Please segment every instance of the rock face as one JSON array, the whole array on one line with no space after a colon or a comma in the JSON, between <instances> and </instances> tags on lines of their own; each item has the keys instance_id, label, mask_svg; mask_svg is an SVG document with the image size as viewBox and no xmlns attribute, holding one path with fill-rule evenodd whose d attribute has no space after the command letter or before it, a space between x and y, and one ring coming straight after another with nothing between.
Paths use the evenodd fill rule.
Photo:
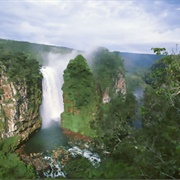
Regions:
<instances>
[{"instance_id":1,"label":"rock face","mask_svg":"<svg viewBox=\"0 0 180 180\"><path fill-rule=\"evenodd\" d=\"M41 102L41 76L38 71L38 69L31 71L31 66L26 66L24 70L28 69L29 74L23 75L23 71L21 72L21 64L18 64L20 68L16 71L20 71L22 74L22 77L14 75L12 77L9 73L14 71L11 70L1 59L0 64L0 103L0 139L4 139L18 135L19 143L27 139L32 132L38 129L41 125L41 120L39 116L39 106ZM10 58L14 58L15 55L10 55L7 60ZM28 57L24 56L25 63ZM21 54L21 59L23 56Z\"/></svg>"},{"instance_id":2,"label":"rock face","mask_svg":"<svg viewBox=\"0 0 180 180\"><path fill-rule=\"evenodd\" d=\"M97 108L98 98L95 81L92 73L87 63L83 56L79 55L75 58L75 59L70 61L67 67L67 68L64 72L64 83L62 88L63 92L64 110L64 112L61 116L61 126L64 128L71 130L71 131L80 133L80 134L92 137L96 136L96 135L95 131L91 128L91 124L96 118Z\"/></svg>"},{"instance_id":3,"label":"rock face","mask_svg":"<svg viewBox=\"0 0 180 180\"><path fill-rule=\"evenodd\" d=\"M119 73L117 77L117 79L115 85L115 92L116 96L118 93L122 93L124 96L126 93L126 84L124 74L120 73Z\"/></svg>"},{"instance_id":4,"label":"rock face","mask_svg":"<svg viewBox=\"0 0 180 180\"><path fill-rule=\"evenodd\" d=\"M115 97L120 93L124 95L126 94L126 83L125 78L123 73L119 72L118 74L117 72L117 76L114 81L112 79L112 82L114 82L114 85L111 87L106 87L106 88L103 95L102 99L102 103L104 104L110 102L108 101L112 100L110 99ZM114 91L111 94L111 98L110 95L110 91Z\"/></svg>"},{"instance_id":5,"label":"rock face","mask_svg":"<svg viewBox=\"0 0 180 180\"><path fill-rule=\"evenodd\" d=\"M109 95L109 88L108 86L105 90L104 95L103 93L102 103L104 103L104 104L109 102L111 99Z\"/></svg>"}]
</instances>

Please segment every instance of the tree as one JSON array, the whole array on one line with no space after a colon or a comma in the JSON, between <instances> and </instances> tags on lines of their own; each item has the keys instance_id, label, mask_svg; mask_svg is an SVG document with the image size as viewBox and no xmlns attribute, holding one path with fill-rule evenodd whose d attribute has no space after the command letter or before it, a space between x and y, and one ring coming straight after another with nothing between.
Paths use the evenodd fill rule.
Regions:
<instances>
[{"instance_id":1,"label":"tree","mask_svg":"<svg viewBox=\"0 0 180 180\"><path fill-rule=\"evenodd\" d=\"M180 83L179 73L179 55L169 55L161 59L159 63L163 63L164 68L156 68L152 69L152 82L151 86L147 87L145 92L144 101L144 105L141 110L143 122L143 127L142 131L143 137L139 142L143 148L142 151L141 156L137 156L137 160L136 162L138 165L138 161L143 161L141 168L141 170L143 173L144 177L151 178L179 178L180 176L179 171L180 157L180 139L179 135L180 131L179 122L180 117L179 113L180 101L179 87ZM146 155L144 157L143 153ZM158 74L158 79L157 76L157 72Z\"/></svg>"},{"instance_id":2,"label":"tree","mask_svg":"<svg viewBox=\"0 0 180 180\"><path fill-rule=\"evenodd\" d=\"M150 49L154 51L154 53L156 53L158 55L168 55L168 51L167 53L166 48L152 48Z\"/></svg>"},{"instance_id":3,"label":"tree","mask_svg":"<svg viewBox=\"0 0 180 180\"><path fill-rule=\"evenodd\" d=\"M12 153L8 153L8 154L4 152L0 151L0 179L34 179L35 177L34 171L32 167L32 166L29 165L27 166L22 162L16 154Z\"/></svg>"}]
</instances>

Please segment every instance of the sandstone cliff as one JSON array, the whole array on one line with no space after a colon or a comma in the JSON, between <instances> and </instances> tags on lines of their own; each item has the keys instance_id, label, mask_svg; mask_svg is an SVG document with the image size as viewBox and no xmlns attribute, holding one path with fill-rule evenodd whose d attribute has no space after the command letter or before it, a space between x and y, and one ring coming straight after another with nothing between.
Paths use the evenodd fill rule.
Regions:
<instances>
[{"instance_id":1,"label":"sandstone cliff","mask_svg":"<svg viewBox=\"0 0 180 180\"><path fill-rule=\"evenodd\" d=\"M102 99L102 103L104 103L104 104L109 102L112 99L110 98L114 98L120 93L124 95L126 94L126 83L125 78L123 73L119 72L119 74L118 72L116 78L114 78L114 81L112 78L112 82L115 82L113 83L115 84L110 87L106 87L105 91L104 91ZM109 92L112 91L111 93Z\"/></svg>"},{"instance_id":2,"label":"sandstone cliff","mask_svg":"<svg viewBox=\"0 0 180 180\"><path fill-rule=\"evenodd\" d=\"M1 55L0 60L0 138L3 139L15 136L17 136L18 141L17 144L27 139L31 133L37 129L41 126L41 120L39 116L39 106L41 102L41 76L39 73L38 64L35 60L31 60L23 54L7 54L5 55Z\"/></svg>"}]
</instances>

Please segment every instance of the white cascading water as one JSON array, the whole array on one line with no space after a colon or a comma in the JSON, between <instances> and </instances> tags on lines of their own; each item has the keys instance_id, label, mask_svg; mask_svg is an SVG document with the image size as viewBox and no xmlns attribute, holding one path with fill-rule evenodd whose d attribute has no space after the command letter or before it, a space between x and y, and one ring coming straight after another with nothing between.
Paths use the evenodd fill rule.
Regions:
<instances>
[{"instance_id":1,"label":"white cascading water","mask_svg":"<svg viewBox=\"0 0 180 180\"><path fill-rule=\"evenodd\" d=\"M41 116L43 121L42 122L42 128L47 128L52 120L60 122L60 114L62 111L62 98L61 87L62 85L60 81L60 78L57 73L52 67L44 66L43 66L40 71L42 72L43 78L42 87L43 85L43 95L42 104L40 110Z\"/></svg>"},{"instance_id":2,"label":"white cascading water","mask_svg":"<svg viewBox=\"0 0 180 180\"><path fill-rule=\"evenodd\" d=\"M51 121L56 121L60 123L60 116L64 109L62 93L61 89L63 84L63 72L67 65L70 59L74 58L77 54L77 52L73 52L70 54L63 55L50 53L45 56L44 61L44 65L40 70L43 76L42 87L43 92L42 103L40 107L40 113L42 120L42 128L47 128L51 126Z\"/></svg>"}]
</instances>

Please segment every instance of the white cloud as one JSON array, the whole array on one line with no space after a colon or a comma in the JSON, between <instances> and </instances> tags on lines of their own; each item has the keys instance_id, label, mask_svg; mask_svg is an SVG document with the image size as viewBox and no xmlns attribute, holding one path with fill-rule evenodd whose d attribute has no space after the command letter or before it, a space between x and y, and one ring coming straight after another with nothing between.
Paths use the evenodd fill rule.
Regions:
<instances>
[{"instance_id":1,"label":"white cloud","mask_svg":"<svg viewBox=\"0 0 180 180\"><path fill-rule=\"evenodd\" d=\"M13 1L2 2L2 6L0 6L0 22L1 26L0 37L11 39L25 40L32 42L52 44L61 46L65 46L77 49L88 49L93 46L104 46L112 50L128 51L137 52L149 52L152 44L156 45L164 43L165 46L175 42L179 43L180 38L179 33L180 24L177 20L179 16L179 11L171 11L175 7L166 3L168 2L159 1L155 1L150 4L146 1L138 1L134 0L122 1L124 0L116 1L57 1L27 1L23 2Z\"/></svg>"}]
</instances>

